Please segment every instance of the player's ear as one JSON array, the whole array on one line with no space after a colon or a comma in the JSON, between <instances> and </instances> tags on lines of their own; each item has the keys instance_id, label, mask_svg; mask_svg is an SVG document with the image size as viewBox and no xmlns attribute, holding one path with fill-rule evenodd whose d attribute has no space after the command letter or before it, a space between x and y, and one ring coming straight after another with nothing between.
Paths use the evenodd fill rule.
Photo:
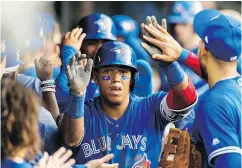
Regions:
<instances>
[{"instance_id":1,"label":"player's ear","mask_svg":"<svg viewBox=\"0 0 242 168\"><path fill-rule=\"evenodd\" d=\"M200 52L201 56L206 56L208 53L209 52L206 47L202 40L200 42Z\"/></svg>"}]
</instances>

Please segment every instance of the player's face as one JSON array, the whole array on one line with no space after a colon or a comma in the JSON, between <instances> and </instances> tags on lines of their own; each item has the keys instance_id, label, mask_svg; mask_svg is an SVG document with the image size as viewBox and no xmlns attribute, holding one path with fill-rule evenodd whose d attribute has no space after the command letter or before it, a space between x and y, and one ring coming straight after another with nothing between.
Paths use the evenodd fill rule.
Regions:
<instances>
[{"instance_id":1,"label":"player's face","mask_svg":"<svg viewBox=\"0 0 242 168\"><path fill-rule=\"evenodd\" d=\"M189 41L192 37L193 39L194 34L194 30L192 24L175 24L174 29L176 38L181 44L182 42L182 45L186 44L187 42L191 42Z\"/></svg>"},{"instance_id":2,"label":"player's face","mask_svg":"<svg viewBox=\"0 0 242 168\"><path fill-rule=\"evenodd\" d=\"M201 71L203 78L208 79L208 75L207 73L205 60L206 56L204 52L204 48L205 48L204 44L201 39L199 43L198 58L200 63L201 69Z\"/></svg>"},{"instance_id":3,"label":"player's face","mask_svg":"<svg viewBox=\"0 0 242 168\"><path fill-rule=\"evenodd\" d=\"M96 53L99 48L106 42L108 41L106 40L93 40L87 39L89 40L84 40L82 45L81 50L82 53L87 55L87 57L94 59Z\"/></svg>"},{"instance_id":4,"label":"player's face","mask_svg":"<svg viewBox=\"0 0 242 168\"><path fill-rule=\"evenodd\" d=\"M115 66L111 66L113 67L108 67L100 68L98 71L96 76L98 84L99 84L100 92L101 97L113 105L119 105L129 96L131 77L131 72L129 69L121 67Z\"/></svg>"}]
</instances>

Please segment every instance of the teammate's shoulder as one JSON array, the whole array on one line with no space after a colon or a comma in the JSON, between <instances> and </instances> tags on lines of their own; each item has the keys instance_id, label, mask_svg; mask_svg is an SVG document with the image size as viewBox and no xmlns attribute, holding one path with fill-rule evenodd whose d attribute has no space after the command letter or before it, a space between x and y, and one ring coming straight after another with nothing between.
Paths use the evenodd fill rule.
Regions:
<instances>
[{"instance_id":1,"label":"teammate's shoulder","mask_svg":"<svg viewBox=\"0 0 242 168\"><path fill-rule=\"evenodd\" d=\"M221 91L223 90L227 91L225 90L233 90L237 89L242 86L242 77L240 76L238 76L233 78L227 79L225 79L218 82L210 89L211 91L220 89Z\"/></svg>"}]
</instances>

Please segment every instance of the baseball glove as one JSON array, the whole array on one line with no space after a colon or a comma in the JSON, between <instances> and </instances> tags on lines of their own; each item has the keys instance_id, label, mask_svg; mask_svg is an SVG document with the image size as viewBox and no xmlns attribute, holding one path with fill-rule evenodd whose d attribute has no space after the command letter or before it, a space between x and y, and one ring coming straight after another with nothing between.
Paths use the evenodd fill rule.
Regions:
<instances>
[{"instance_id":1,"label":"baseball glove","mask_svg":"<svg viewBox=\"0 0 242 168\"><path fill-rule=\"evenodd\" d=\"M202 168L202 158L201 153L197 150L196 149L195 145L191 143L191 139L189 134L187 131L183 131L177 128L171 128L169 133L167 137L163 152L162 152L159 165L160 168Z\"/></svg>"}]
</instances>

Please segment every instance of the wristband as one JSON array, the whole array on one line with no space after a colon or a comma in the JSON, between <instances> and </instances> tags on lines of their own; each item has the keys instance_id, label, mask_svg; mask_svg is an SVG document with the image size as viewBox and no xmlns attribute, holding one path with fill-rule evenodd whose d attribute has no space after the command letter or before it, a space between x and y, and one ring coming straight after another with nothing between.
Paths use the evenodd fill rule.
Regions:
<instances>
[{"instance_id":1,"label":"wristband","mask_svg":"<svg viewBox=\"0 0 242 168\"><path fill-rule=\"evenodd\" d=\"M41 84L41 85L44 84L54 84L55 86L55 81L53 80L44 80L46 81L42 81Z\"/></svg>"},{"instance_id":2,"label":"wristband","mask_svg":"<svg viewBox=\"0 0 242 168\"><path fill-rule=\"evenodd\" d=\"M186 60L189 55L190 51L183 48L181 53L178 59L179 62L184 63L185 63Z\"/></svg>"},{"instance_id":3,"label":"wristband","mask_svg":"<svg viewBox=\"0 0 242 168\"><path fill-rule=\"evenodd\" d=\"M77 95L70 94L69 101L68 99L67 107L64 113L66 115L72 118L78 119L84 116L84 106L85 96Z\"/></svg>"},{"instance_id":4,"label":"wristband","mask_svg":"<svg viewBox=\"0 0 242 168\"><path fill-rule=\"evenodd\" d=\"M55 81L53 80L45 80L47 81L42 81L40 87L41 87L41 91L44 92L55 92L55 86L56 88L55 84Z\"/></svg>"},{"instance_id":5,"label":"wristband","mask_svg":"<svg viewBox=\"0 0 242 168\"><path fill-rule=\"evenodd\" d=\"M55 92L55 88L41 88L42 92Z\"/></svg>"},{"instance_id":6,"label":"wristband","mask_svg":"<svg viewBox=\"0 0 242 168\"><path fill-rule=\"evenodd\" d=\"M172 63L166 66L162 67L162 70L163 68L165 74L166 74L168 81L171 86L174 86L179 84L184 80L185 74L184 70L181 68L178 62L172 62Z\"/></svg>"}]
</instances>

